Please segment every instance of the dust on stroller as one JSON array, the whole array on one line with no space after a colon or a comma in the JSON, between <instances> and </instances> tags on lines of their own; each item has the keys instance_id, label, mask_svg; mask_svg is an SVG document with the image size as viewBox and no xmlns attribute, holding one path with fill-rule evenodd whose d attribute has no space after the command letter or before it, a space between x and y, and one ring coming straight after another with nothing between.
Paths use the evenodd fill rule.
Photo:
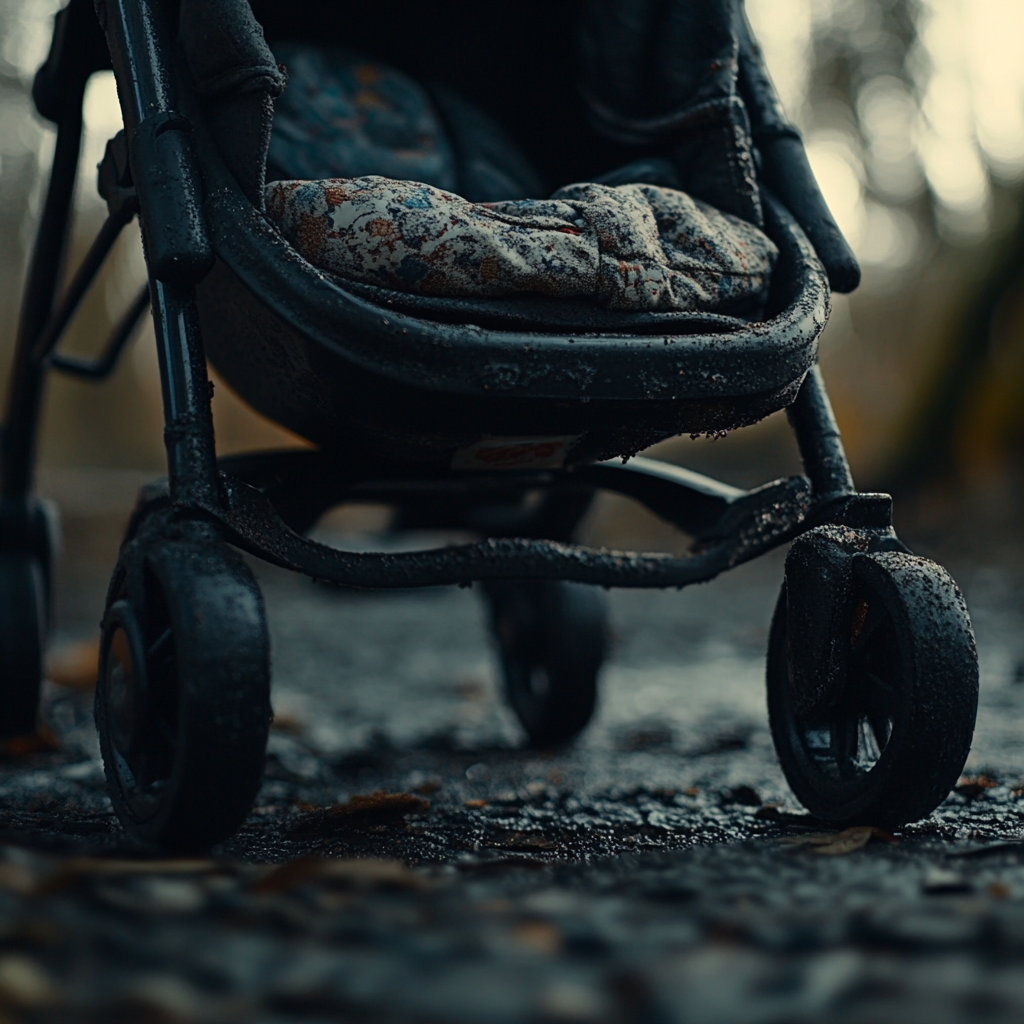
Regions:
<instances>
[{"instance_id":1,"label":"dust on stroller","mask_svg":"<svg viewBox=\"0 0 1024 1024\"><path fill-rule=\"evenodd\" d=\"M792 542L769 639L767 679L770 726L781 765L796 796L821 820L895 825L928 815L953 787L968 754L977 705L977 660L966 606L945 570L909 552L892 529L890 497L856 492L815 356L833 291L856 288L860 272L817 189L799 137L783 115L739 3L687 0L649 6L624 0L452 0L381 5L294 0L71 0L57 16L51 50L33 86L38 111L58 126L53 166L25 296L5 427L0 535L0 733L13 736L36 728L52 552L45 513L32 495L34 445L44 379L49 370L100 381L112 370L137 320L152 307L161 371L168 479L142 491L108 587L95 716L113 806L129 833L170 850L202 850L232 834L248 814L261 780L270 714L269 650L263 601L242 551L319 580L355 588L411 588L478 581L489 604L509 701L534 745L570 742L591 718L605 646L603 587L685 587ZM685 469L635 455L665 437L737 429L786 408L806 473L745 492ZM63 295L58 295L82 131L82 98L90 75L110 67L116 75L124 122L98 169L109 217ZM96 361L63 355L57 345L115 238L138 215L150 281ZM410 553L354 553L321 546L306 535L326 509L359 499L395 505L400 528L455 527L477 535L476 543ZM629 495L694 538L685 557L580 547L573 535L598 489ZM311 442L316 448L216 459L206 359L252 407Z\"/></svg>"}]
</instances>

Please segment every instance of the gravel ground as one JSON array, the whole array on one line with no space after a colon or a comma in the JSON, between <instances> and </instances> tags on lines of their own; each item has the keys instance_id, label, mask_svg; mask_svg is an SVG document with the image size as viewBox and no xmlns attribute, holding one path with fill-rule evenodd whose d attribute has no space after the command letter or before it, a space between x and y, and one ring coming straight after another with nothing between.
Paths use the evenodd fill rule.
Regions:
<instances>
[{"instance_id":1,"label":"gravel ground","mask_svg":"<svg viewBox=\"0 0 1024 1024\"><path fill-rule=\"evenodd\" d=\"M157 862L127 841L109 812L86 691L47 684L45 717L58 749L11 751L0 765L0 1021L228 1021L565 1022L1020 1021L1024 1015L1024 760L1017 740L1024 723L1024 649L1021 546L975 549L948 541L942 553L971 603L982 659L981 712L967 778L930 819L841 855L806 840L821 831L791 797L775 762L764 708L763 665L767 628L783 567L780 553L684 593L613 592L611 602L615 642L595 723L573 750L548 754L523 751L517 725L501 701L478 593L455 588L410 594L352 595L259 566L272 626L275 718L263 792L238 836L206 860ZM68 519L57 649L91 630L119 526L109 515ZM406 796L340 814L322 810L382 791Z\"/></svg>"}]
</instances>

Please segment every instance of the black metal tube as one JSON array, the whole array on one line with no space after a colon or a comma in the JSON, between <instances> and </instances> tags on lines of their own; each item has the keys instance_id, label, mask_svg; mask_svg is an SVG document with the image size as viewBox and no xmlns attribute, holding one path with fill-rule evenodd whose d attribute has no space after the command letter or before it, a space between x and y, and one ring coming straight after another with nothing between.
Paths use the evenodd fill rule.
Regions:
<instances>
[{"instance_id":1,"label":"black metal tube","mask_svg":"<svg viewBox=\"0 0 1024 1024\"><path fill-rule=\"evenodd\" d=\"M151 278L150 284L158 349L165 423L164 433L171 497L175 502L206 507L220 503L220 491L210 404L211 392L200 336L200 328L193 287L168 284Z\"/></svg>"},{"instance_id":2,"label":"black metal tube","mask_svg":"<svg viewBox=\"0 0 1024 1024\"><path fill-rule=\"evenodd\" d=\"M131 220L133 213L125 206L118 213L108 217L74 276L58 307L45 326L32 349L32 360L40 364L57 344L125 225Z\"/></svg>"},{"instance_id":3,"label":"black metal tube","mask_svg":"<svg viewBox=\"0 0 1024 1024\"><path fill-rule=\"evenodd\" d=\"M85 84L83 79L76 95L68 98L66 113L59 123L51 174L25 289L14 362L10 379L9 401L2 442L3 472L2 492L4 499L25 499L31 491L37 428L46 369L35 356L36 342L51 317L65 253L82 136L82 106Z\"/></svg>"},{"instance_id":4,"label":"black metal tube","mask_svg":"<svg viewBox=\"0 0 1024 1024\"><path fill-rule=\"evenodd\" d=\"M787 409L789 421L796 437L806 475L810 479L815 500L819 502L843 495L855 493L856 489L846 457L840 433L826 389L820 368L816 363L808 373L795 402Z\"/></svg>"},{"instance_id":5,"label":"black metal tube","mask_svg":"<svg viewBox=\"0 0 1024 1024\"><path fill-rule=\"evenodd\" d=\"M611 551L549 541L516 538L492 539L474 544L395 554L358 553L330 548L298 535L286 526L267 497L257 490L226 475L227 503L206 511L224 527L232 543L269 562L326 582L368 589L402 589L501 579L538 579L563 580L617 587L680 587L710 579L796 537L801 531L812 501L807 482L802 476L778 482L763 502L744 510L725 535L688 556Z\"/></svg>"},{"instance_id":6,"label":"black metal tube","mask_svg":"<svg viewBox=\"0 0 1024 1024\"><path fill-rule=\"evenodd\" d=\"M148 115L174 110L174 99L168 56L169 51L164 38L167 26L162 21L164 14L162 0L100 0L96 7L106 35L121 99L126 131L130 139L139 125Z\"/></svg>"},{"instance_id":7,"label":"black metal tube","mask_svg":"<svg viewBox=\"0 0 1024 1024\"><path fill-rule=\"evenodd\" d=\"M182 158L189 148L180 138L172 145L158 143L162 131L168 138L188 123L176 113L171 51L164 0L102 0L98 7L109 45L122 104L150 276L150 287L162 385L168 470L172 499L185 504L202 505L219 504L219 478L215 455L209 385L193 286L188 281L188 274L169 280L159 264L173 264L175 259L155 260L154 251L180 251L187 264L191 241L201 249L205 243L205 227L195 210L199 189L194 162ZM172 221L189 221L178 237Z\"/></svg>"},{"instance_id":8,"label":"black metal tube","mask_svg":"<svg viewBox=\"0 0 1024 1024\"><path fill-rule=\"evenodd\" d=\"M101 380L108 376L114 369L122 352L132 336L140 320L151 302L148 283L133 302L111 335L101 355L93 360L64 355L58 352L50 352L49 363L51 368L67 375L90 380Z\"/></svg>"}]
</instances>

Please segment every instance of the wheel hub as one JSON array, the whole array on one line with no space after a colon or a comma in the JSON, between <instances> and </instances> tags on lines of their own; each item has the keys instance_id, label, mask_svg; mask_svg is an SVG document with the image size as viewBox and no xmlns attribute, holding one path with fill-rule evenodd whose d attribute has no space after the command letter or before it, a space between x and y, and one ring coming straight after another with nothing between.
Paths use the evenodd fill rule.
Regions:
<instances>
[{"instance_id":1,"label":"wheel hub","mask_svg":"<svg viewBox=\"0 0 1024 1024\"><path fill-rule=\"evenodd\" d=\"M113 741L118 752L131 764L143 742L147 712L147 677L145 653L141 633L134 611L126 601L121 601L112 606L106 617L103 640L104 697Z\"/></svg>"}]
</instances>

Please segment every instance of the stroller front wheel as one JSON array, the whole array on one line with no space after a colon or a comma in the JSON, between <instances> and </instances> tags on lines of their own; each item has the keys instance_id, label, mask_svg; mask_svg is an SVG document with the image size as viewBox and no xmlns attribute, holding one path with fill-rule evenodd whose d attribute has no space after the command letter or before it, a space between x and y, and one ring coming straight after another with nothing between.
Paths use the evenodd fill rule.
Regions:
<instances>
[{"instance_id":1,"label":"stroller front wheel","mask_svg":"<svg viewBox=\"0 0 1024 1024\"><path fill-rule=\"evenodd\" d=\"M796 797L818 818L837 824L866 824L891 827L925 817L949 794L962 770L970 748L978 698L978 664L971 625L962 596L945 570L926 559L897 552L852 554L848 594L835 626L834 649L843 661L841 685L814 707L804 700L794 669L791 622L808 621L799 604L810 597L786 591L795 584L787 575L771 626L767 671L767 694L771 731L781 767Z\"/></svg>"},{"instance_id":2,"label":"stroller front wheel","mask_svg":"<svg viewBox=\"0 0 1024 1024\"><path fill-rule=\"evenodd\" d=\"M499 649L507 699L527 734L531 747L543 748L569 743L583 730L594 713L597 697L597 679L607 646L607 604L604 593L593 587L561 581L539 582L514 581L488 584L487 591L492 613L492 625Z\"/></svg>"},{"instance_id":3,"label":"stroller front wheel","mask_svg":"<svg viewBox=\"0 0 1024 1024\"><path fill-rule=\"evenodd\" d=\"M240 556L221 541L204 536L170 538L144 530L126 545L115 573L103 622L95 715L108 785L114 809L126 830L140 841L174 852L202 852L236 832L250 810L261 783L269 722L269 644L261 596L250 570Z\"/></svg>"}]
</instances>

